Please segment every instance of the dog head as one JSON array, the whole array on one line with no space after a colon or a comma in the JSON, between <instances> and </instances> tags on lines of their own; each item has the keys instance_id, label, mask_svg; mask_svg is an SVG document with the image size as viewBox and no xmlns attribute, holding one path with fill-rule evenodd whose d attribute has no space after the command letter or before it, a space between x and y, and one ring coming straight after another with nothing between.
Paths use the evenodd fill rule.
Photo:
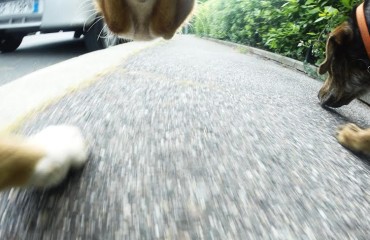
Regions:
<instances>
[{"instance_id":1,"label":"dog head","mask_svg":"<svg viewBox=\"0 0 370 240\"><path fill-rule=\"evenodd\" d=\"M328 73L328 77L319 92L318 96L322 105L329 107L339 107L348 104L354 99L365 92L370 86L370 75L369 71L370 61L365 49L357 23L355 11L353 11L351 18L334 29L328 38L326 46L326 58L319 68L319 73L321 74ZM369 1L365 1L365 14L368 23L370 20L370 8Z\"/></svg>"},{"instance_id":2,"label":"dog head","mask_svg":"<svg viewBox=\"0 0 370 240\"><path fill-rule=\"evenodd\" d=\"M107 25L113 33L134 40L148 40L160 37L167 39L172 38L176 31L191 13L194 6L195 0L95 0L97 4L97 8L103 16Z\"/></svg>"}]
</instances>

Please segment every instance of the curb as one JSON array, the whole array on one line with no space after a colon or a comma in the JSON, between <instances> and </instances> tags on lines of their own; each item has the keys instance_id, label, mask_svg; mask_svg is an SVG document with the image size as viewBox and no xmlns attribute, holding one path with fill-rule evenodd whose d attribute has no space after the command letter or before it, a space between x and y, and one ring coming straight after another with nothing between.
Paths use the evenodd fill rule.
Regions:
<instances>
[{"instance_id":1,"label":"curb","mask_svg":"<svg viewBox=\"0 0 370 240\"><path fill-rule=\"evenodd\" d=\"M201 38L218 43L231 47L236 48L240 50L245 53L249 53L257 55L277 62L284 65L306 73L305 68L306 70L305 65L304 63L294 59L290 58L274 53L260 49L240 44L216 39L212 38L204 37ZM312 69L317 67L311 65Z\"/></svg>"},{"instance_id":2,"label":"curb","mask_svg":"<svg viewBox=\"0 0 370 240\"><path fill-rule=\"evenodd\" d=\"M149 42L131 42L116 46L107 49L85 54L39 70L6 84L0 87L0 135L9 133L16 130L25 120L34 114L41 111L51 104L54 103L66 95L72 92L89 86L98 80L103 76L113 71L129 57L135 55L143 50L157 45L164 40L156 40Z\"/></svg>"}]
</instances>

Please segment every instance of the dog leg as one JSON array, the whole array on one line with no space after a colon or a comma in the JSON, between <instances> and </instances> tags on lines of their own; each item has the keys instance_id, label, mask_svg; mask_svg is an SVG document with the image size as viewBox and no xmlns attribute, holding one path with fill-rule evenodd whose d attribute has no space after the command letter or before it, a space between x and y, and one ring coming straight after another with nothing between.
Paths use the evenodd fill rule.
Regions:
<instances>
[{"instance_id":1,"label":"dog leg","mask_svg":"<svg viewBox=\"0 0 370 240\"><path fill-rule=\"evenodd\" d=\"M356 125L352 123L350 123L339 127L337 134L337 138L339 142L340 143L351 150L368 154L370 154L370 129L362 129Z\"/></svg>"},{"instance_id":2,"label":"dog leg","mask_svg":"<svg viewBox=\"0 0 370 240\"><path fill-rule=\"evenodd\" d=\"M28 138L22 138L13 136L9 136L0 138L0 190L13 187L26 187L30 186L34 187L45 188L54 186L60 183L66 176L70 168L77 168L82 166L88 158L88 150L84 139L79 129L75 127L64 125L58 126L51 126Z\"/></svg>"}]
</instances>

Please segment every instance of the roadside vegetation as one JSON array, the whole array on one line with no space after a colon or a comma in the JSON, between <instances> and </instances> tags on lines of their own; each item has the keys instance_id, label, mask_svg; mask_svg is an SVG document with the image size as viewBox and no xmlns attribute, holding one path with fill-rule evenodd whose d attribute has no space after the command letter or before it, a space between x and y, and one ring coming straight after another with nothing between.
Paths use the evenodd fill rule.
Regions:
<instances>
[{"instance_id":1,"label":"roadside vegetation","mask_svg":"<svg viewBox=\"0 0 370 240\"><path fill-rule=\"evenodd\" d=\"M291 58L316 64L324 58L327 34L337 25L348 17L351 13L354 6L363 1L359 0L199 0L196 16L193 21L191 31L199 36L203 36L240 43L278 53Z\"/></svg>"}]
</instances>

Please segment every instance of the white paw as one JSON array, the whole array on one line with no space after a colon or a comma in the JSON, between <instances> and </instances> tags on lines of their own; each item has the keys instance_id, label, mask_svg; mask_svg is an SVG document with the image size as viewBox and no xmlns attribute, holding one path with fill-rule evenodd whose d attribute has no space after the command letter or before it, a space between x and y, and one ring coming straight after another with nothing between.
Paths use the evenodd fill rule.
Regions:
<instances>
[{"instance_id":1,"label":"white paw","mask_svg":"<svg viewBox=\"0 0 370 240\"><path fill-rule=\"evenodd\" d=\"M59 184L66 176L70 168L76 168L81 167L86 162L89 153L87 145L81 132L77 127L66 125L59 125L55 126L49 126L38 133L28 138L28 142L42 148L46 152L46 156L37 163L34 173L30 181L30 185L38 187L50 187Z\"/></svg>"}]
</instances>

